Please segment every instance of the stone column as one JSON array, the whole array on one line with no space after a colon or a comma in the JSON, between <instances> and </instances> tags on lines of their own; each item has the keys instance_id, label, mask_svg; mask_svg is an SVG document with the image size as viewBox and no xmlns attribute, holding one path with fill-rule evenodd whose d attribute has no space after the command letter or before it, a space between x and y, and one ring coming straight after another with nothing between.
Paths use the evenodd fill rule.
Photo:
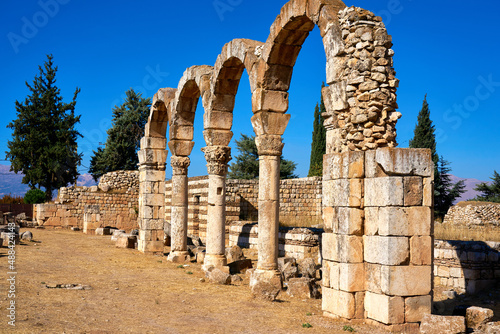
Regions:
<instances>
[{"instance_id":1,"label":"stone column","mask_svg":"<svg viewBox=\"0 0 500 334\"><path fill-rule=\"evenodd\" d=\"M256 139L256 143L259 155L259 194L258 203L259 207L258 214L258 260L257 267L251 278L250 285L254 294L261 294L262 288L262 284L272 286L276 289L281 289L281 278L278 268L278 243L279 221L279 193L280 171L280 159L284 144L282 143L280 135L259 135Z\"/></svg>"},{"instance_id":2,"label":"stone column","mask_svg":"<svg viewBox=\"0 0 500 334\"><path fill-rule=\"evenodd\" d=\"M181 156L171 156L171 165L173 169L172 182L171 222L171 251L168 257L168 260L174 262L184 262L188 259L187 242L188 201L188 182L187 173L190 162L189 157Z\"/></svg>"},{"instance_id":3,"label":"stone column","mask_svg":"<svg viewBox=\"0 0 500 334\"><path fill-rule=\"evenodd\" d=\"M141 149L138 153L139 161L139 212L138 223L140 228L138 242L138 250L145 253L158 252L163 252L164 242L164 234L163 230L164 220L165 186L165 163L168 152L165 150L166 146L166 139L157 137L143 137L141 140Z\"/></svg>"},{"instance_id":4,"label":"stone column","mask_svg":"<svg viewBox=\"0 0 500 334\"><path fill-rule=\"evenodd\" d=\"M225 266L227 262L225 255L225 235L226 213L225 201L226 189L225 183L228 165L231 158L231 148L226 146L210 146L202 149L205 155L209 177L208 202L207 211L207 222L206 255L204 261L204 269L211 266L218 267Z\"/></svg>"}]
</instances>

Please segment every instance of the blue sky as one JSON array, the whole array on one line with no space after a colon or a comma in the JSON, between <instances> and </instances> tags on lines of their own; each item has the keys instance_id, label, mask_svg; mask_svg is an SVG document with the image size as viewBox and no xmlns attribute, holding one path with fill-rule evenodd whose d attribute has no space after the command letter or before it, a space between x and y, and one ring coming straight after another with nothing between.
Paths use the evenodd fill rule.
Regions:
<instances>
[{"instance_id":1,"label":"blue sky","mask_svg":"<svg viewBox=\"0 0 500 334\"><path fill-rule=\"evenodd\" d=\"M11 131L5 126L16 117L14 105L16 100L23 101L28 92L24 81L31 82L49 53L53 54L55 63L59 68L57 79L65 101L69 102L77 86L83 90L78 97L76 110L82 117L78 129L84 136L79 142L79 151L85 155L80 173L86 173L93 150L106 141L106 130L110 127L111 107L122 102L125 91L131 87L142 92L144 96L151 96L161 87L176 87L185 69L193 65L213 65L224 44L235 38L247 38L266 42L270 27L285 1L242 0L164 1L94 1L72 0L24 1L4 0L0 13L0 72L3 79L0 84L0 160L4 160ZM401 82L398 91L399 110L403 115L397 126L399 147L407 147L425 94L430 106L432 119L437 129L438 153L451 162L452 173L460 177L488 180L494 169L500 170L500 70L497 59L500 52L497 15L500 10L500 2L494 1L464 2L460 1L392 0L377 1L357 0L344 3L370 10L383 17L389 32L393 37L397 77ZM309 161L314 105L319 101L321 84L325 79L325 57L319 32L315 29L306 40L294 70L290 91L290 109L291 119L284 136L285 145L284 156L298 163L297 174L307 176ZM233 142L242 134L254 134L251 125L251 95L246 72L241 81L234 112ZM205 160L200 150L204 145L202 134L202 107L200 103L195 120L195 147L191 156L190 176L206 175ZM217 6L225 6L226 11L219 10ZM167 167L167 178L172 174Z\"/></svg>"}]
</instances>

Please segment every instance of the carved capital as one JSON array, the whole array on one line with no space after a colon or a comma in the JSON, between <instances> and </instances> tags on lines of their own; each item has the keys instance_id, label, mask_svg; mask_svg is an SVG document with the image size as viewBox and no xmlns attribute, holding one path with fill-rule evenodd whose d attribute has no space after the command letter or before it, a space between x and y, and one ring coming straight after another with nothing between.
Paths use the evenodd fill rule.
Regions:
<instances>
[{"instance_id":1,"label":"carved capital","mask_svg":"<svg viewBox=\"0 0 500 334\"><path fill-rule=\"evenodd\" d=\"M207 162L208 175L219 175L223 176L227 174L228 163L231 159L231 148L226 146L209 146L201 149L205 154L205 158Z\"/></svg>"},{"instance_id":2,"label":"carved capital","mask_svg":"<svg viewBox=\"0 0 500 334\"><path fill-rule=\"evenodd\" d=\"M282 143L281 135L261 135L257 136L255 140L259 155L277 156L281 156L283 147L284 147L284 143Z\"/></svg>"},{"instance_id":3,"label":"carved capital","mask_svg":"<svg viewBox=\"0 0 500 334\"><path fill-rule=\"evenodd\" d=\"M187 175L187 171L190 164L190 160L189 157L179 156L172 156L171 159L171 165L173 169L173 175Z\"/></svg>"}]
</instances>

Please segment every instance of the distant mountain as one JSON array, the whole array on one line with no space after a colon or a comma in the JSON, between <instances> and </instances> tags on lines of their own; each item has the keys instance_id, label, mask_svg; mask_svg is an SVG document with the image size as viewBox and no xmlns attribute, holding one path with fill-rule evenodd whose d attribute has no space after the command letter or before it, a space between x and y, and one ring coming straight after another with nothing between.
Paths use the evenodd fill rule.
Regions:
<instances>
[{"instance_id":1,"label":"distant mountain","mask_svg":"<svg viewBox=\"0 0 500 334\"><path fill-rule=\"evenodd\" d=\"M14 196L24 196L27 191L29 190L29 186L22 183L23 174L17 174L9 171L10 167L9 165L0 165L0 197L3 197L5 195L10 194ZM83 174L78 177L77 184L79 186L88 186L88 187L96 185L96 183L90 174Z\"/></svg>"},{"instance_id":2,"label":"distant mountain","mask_svg":"<svg viewBox=\"0 0 500 334\"><path fill-rule=\"evenodd\" d=\"M460 178L456 176L452 175L451 174L451 179L452 183L455 183L461 180L464 180L465 184L465 193L463 193L461 197L457 199L454 203L455 204L461 201L464 201L472 199L481 194L480 193L480 192L475 191L474 189L479 183L486 182L475 179L469 178Z\"/></svg>"}]
</instances>

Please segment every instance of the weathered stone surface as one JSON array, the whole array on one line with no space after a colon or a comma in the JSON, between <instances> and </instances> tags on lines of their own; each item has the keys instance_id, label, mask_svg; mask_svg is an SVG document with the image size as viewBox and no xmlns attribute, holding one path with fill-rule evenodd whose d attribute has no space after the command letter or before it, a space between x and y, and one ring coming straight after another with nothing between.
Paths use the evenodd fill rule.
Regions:
<instances>
[{"instance_id":1,"label":"weathered stone surface","mask_svg":"<svg viewBox=\"0 0 500 334\"><path fill-rule=\"evenodd\" d=\"M339 263L340 277L339 275L340 286L340 290L348 292L357 292L365 290L364 277L365 279L364 267L364 263Z\"/></svg>"},{"instance_id":2,"label":"weathered stone surface","mask_svg":"<svg viewBox=\"0 0 500 334\"><path fill-rule=\"evenodd\" d=\"M20 239L23 241L32 241L33 239L33 235L30 231L26 231L21 234Z\"/></svg>"},{"instance_id":3,"label":"weathered stone surface","mask_svg":"<svg viewBox=\"0 0 500 334\"><path fill-rule=\"evenodd\" d=\"M232 278L229 274L224 272L218 268L210 267L206 272L206 276L209 280L209 281L213 283L226 285L231 283Z\"/></svg>"},{"instance_id":4,"label":"weathered stone surface","mask_svg":"<svg viewBox=\"0 0 500 334\"><path fill-rule=\"evenodd\" d=\"M402 297L394 297L372 293L367 291L365 294L365 304L364 302L367 317L375 320L385 324L399 324L404 323L404 301Z\"/></svg>"},{"instance_id":5,"label":"weathered stone surface","mask_svg":"<svg viewBox=\"0 0 500 334\"><path fill-rule=\"evenodd\" d=\"M494 312L490 309L473 306L466 309L466 315L465 319L466 323L466 327L475 330L479 329L485 326L494 316Z\"/></svg>"},{"instance_id":6,"label":"weathered stone surface","mask_svg":"<svg viewBox=\"0 0 500 334\"><path fill-rule=\"evenodd\" d=\"M116 247L121 248L135 248L135 245L137 241L137 237L124 234L118 236L116 242Z\"/></svg>"},{"instance_id":7,"label":"weathered stone surface","mask_svg":"<svg viewBox=\"0 0 500 334\"><path fill-rule=\"evenodd\" d=\"M232 261L234 262L228 263L228 264L230 271L233 274L245 272L248 269L252 268L252 261L249 259L241 259L243 260Z\"/></svg>"},{"instance_id":8,"label":"weathered stone surface","mask_svg":"<svg viewBox=\"0 0 500 334\"><path fill-rule=\"evenodd\" d=\"M421 206L423 198L423 183L421 177L404 177L404 206Z\"/></svg>"},{"instance_id":9,"label":"weathered stone surface","mask_svg":"<svg viewBox=\"0 0 500 334\"><path fill-rule=\"evenodd\" d=\"M310 278L315 278L316 276L316 264L312 258L304 258L306 259L301 259L297 260L298 274L303 277Z\"/></svg>"},{"instance_id":10,"label":"weathered stone surface","mask_svg":"<svg viewBox=\"0 0 500 334\"><path fill-rule=\"evenodd\" d=\"M229 263L245 259L245 257L242 250L239 246L233 246L229 248L226 248L225 253L226 259L227 257L227 262Z\"/></svg>"},{"instance_id":11,"label":"weathered stone surface","mask_svg":"<svg viewBox=\"0 0 500 334\"><path fill-rule=\"evenodd\" d=\"M483 329L485 334L495 334L500 333L500 321L496 321L498 322L490 322L485 325Z\"/></svg>"},{"instance_id":12,"label":"weathered stone surface","mask_svg":"<svg viewBox=\"0 0 500 334\"><path fill-rule=\"evenodd\" d=\"M466 334L465 318L462 316L442 316L438 315L426 314L423 318L421 323L420 330L420 334Z\"/></svg>"},{"instance_id":13,"label":"weathered stone surface","mask_svg":"<svg viewBox=\"0 0 500 334\"><path fill-rule=\"evenodd\" d=\"M404 206L404 200L403 177L380 177L378 178L369 178L364 180L365 188L365 195L364 204L366 207L389 206Z\"/></svg>"},{"instance_id":14,"label":"weathered stone surface","mask_svg":"<svg viewBox=\"0 0 500 334\"><path fill-rule=\"evenodd\" d=\"M316 298L319 296L319 292L317 289L314 279L309 278L305 277L298 278L290 278L287 284L287 293L289 296L303 299L312 298Z\"/></svg>"},{"instance_id":15,"label":"weathered stone surface","mask_svg":"<svg viewBox=\"0 0 500 334\"><path fill-rule=\"evenodd\" d=\"M411 297L405 298L405 322L421 322L424 316L431 313L432 305L432 299L430 295L422 296Z\"/></svg>"},{"instance_id":16,"label":"weathered stone surface","mask_svg":"<svg viewBox=\"0 0 500 334\"><path fill-rule=\"evenodd\" d=\"M417 266L424 265L432 265L432 254L433 250L432 237L430 236L414 236L410 238L410 263Z\"/></svg>"},{"instance_id":17,"label":"weathered stone surface","mask_svg":"<svg viewBox=\"0 0 500 334\"><path fill-rule=\"evenodd\" d=\"M405 296L426 295L430 293L431 289L431 274L432 276L431 266L381 266L381 286L382 292L388 295Z\"/></svg>"},{"instance_id":18,"label":"weathered stone surface","mask_svg":"<svg viewBox=\"0 0 500 334\"><path fill-rule=\"evenodd\" d=\"M323 295L322 302L322 309L328 313L348 319L354 319L356 312L356 307L355 294L347 292L341 291L335 289L323 287L322 291Z\"/></svg>"},{"instance_id":19,"label":"weathered stone surface","mask_svg":"<svg viewBox=\"0 0 500 334\"><path fill-rule=\"evenodd\" d=\"M252 294L258 298L271 301L274 301L277 297L282 288L281 276L276 272L256 269L250 273L250 285Z\"/></svg>"},{"instance_id":20,"label":"weathered stone surface","mask_svg":"<svg viewBox=\"0 0 500 334\"><path fill-rule=\"evenodd\" d=\"M430 150L426 149L385 148L375 151L367 152L366 157L366 173L367 177L377 177L380 172L376 170L378 166L381 170L386 175L411 175L425 177L430 177L433 172L433 165L430 156Z\"/></svg>"},{"instance_id":21,"label":"weathered stone surface","mask_svg":"<svg viewBox=\"0 0 500 334\"><path fill-rule=\"evenodd\" d=\"M409 262L409 242L408 238L404 237L366 236L365 236L363 237L364 249L364 257L366 262L395 266Z\"/></svg>"}]
</instances>

